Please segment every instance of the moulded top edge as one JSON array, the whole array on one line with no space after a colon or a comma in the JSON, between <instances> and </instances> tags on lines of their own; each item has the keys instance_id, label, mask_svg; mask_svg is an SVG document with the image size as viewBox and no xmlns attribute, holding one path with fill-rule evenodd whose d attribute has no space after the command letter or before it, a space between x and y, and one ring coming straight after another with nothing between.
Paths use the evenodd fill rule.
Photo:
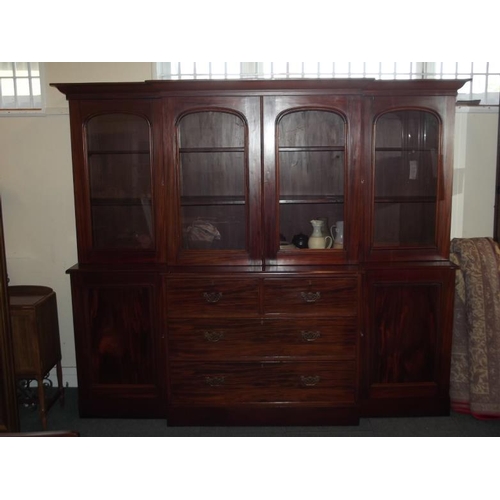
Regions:
<instances>
[{"instance_id":1,"label":"moulded top edge","mask_svg":"<svg viewBox=\"0 0 500 500\"><path fill-rule=\"evenodd\" d=\"M379 92L418 91L431 91L437 93L455 92L469 80L439 80L435 79L391 80L376 80L372 78L350 79L327 78L305 79L274 79L270 80L260 79L246 80L242 79L236 80L148 80L140 82L96 82L74 83L50 83L65 95L79 97L97 95L110 95L117 97L129 94L156 97L166 94L187 93L192 92L209 93L222 91L227 92L257 94L305 92L328 92L370 94Z\"/></svg>"},{"instance_id":2,"label":"moulded top edge","mask_svg":"<svg viewBox=\"0 0 500 500\"><path fill-rule=\"evenodd\" d=\"M416 91L427 91L425 90L443 92L450 91L455 92L472 79L470 79L423 79L401 80L375 80L367 87L363 89L369 93L380 91L403 91L407 90Z\"/></svg>"}]
</instances>

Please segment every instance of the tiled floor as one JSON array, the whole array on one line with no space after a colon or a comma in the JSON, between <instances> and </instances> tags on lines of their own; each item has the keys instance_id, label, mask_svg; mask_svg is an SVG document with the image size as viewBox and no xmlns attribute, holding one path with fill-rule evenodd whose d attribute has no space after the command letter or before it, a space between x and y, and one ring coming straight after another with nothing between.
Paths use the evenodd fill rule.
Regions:
<instances>
[{"instance_id":1,"label":"tiled floor","mask_svg":"<svg viewBox=\"0 0 500 500\"><path fill-rule=\"evenodd\" d=\"M231 436L256 436L271 437L275 436L294 437L302 436L307 437L344 437L397 436L401 437L420 436L438 437L451 436L459 437L466 436L500 436L500 420L488 421L477 420L470 416L453 413L448 417L388 418L362 418L358 426L292 427L168 427L164 419L109 419L79 418L77 406L77 389L68 388L66 392L66 401L63 408L57 402L48 413L48 430L77 430L82 437L89 436L101 437L112 436L156 436L160 437L177 436L191 436L195 437L210 436L214 437ZM30 432L42 430L37 410L20 407L21 431Z\"/></svg>"}]
</instances>

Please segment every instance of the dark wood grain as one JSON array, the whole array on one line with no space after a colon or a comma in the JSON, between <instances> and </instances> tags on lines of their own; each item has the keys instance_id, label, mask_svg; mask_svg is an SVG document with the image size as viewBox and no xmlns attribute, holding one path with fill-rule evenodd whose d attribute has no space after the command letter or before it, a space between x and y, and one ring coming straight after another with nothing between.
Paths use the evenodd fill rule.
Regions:
<instances>
[{"instance_id":1,"label":"dark wood grain","mask_svg":"<svg viewBox=\"0 0 500 500\"><path fill-rule=\"evenodd\" d=\"M72 274L73 312L75 320L75 336L76 344L80 411L83 416L102 415L119 416L130 415L141 416L164 415L166 375L164 370L163 337L160 332L157 314L160 293L157 276L122 272L85 274L76 272Z\"/></svg>"},{"instance_id":2,"label":"dark wood grain","mask_svg":"<svg viewBox=\"0 0 500 500\"><path fill-rule=\"evenodd\" d=\"M356 354L356 346L357 326L355 318L314 318L310 320L249 320L235 319L228 321L213 319L196 320L192 318L171 320L169 324L169 354L173 359L196 360L254 359L286 357L310 357L326 359L354 359Z\"/></svg>"},{"instance_id":3,"label":"dark wood grain","mask_svg":"<svg viewBox=\"0 0 500 500\"><path fill-rule=\"evenodd\" d=\"M401 398L427 398L427 404L434 397L437 413L441 412L443 398L448 397L453 308L454 284L454 269L450 266L441 268L423 267L419 269L376 270L367 272L366 295L366 334L363 338L363 391L362 404L383 415L384 401Z\"/></svg>"},{"instance_id":4,"label":"dark wood grain","mask_svg":"<svg viewBox=\"0 0 500 500\"><path fill-rule=\"evenodd\" d=\"M189 317L250 317L259 315L260 291L259 280L247 278L242 279L214 278L207 278L202 277L194 279L179 279L173 278L167 281L167 308L169 316L178 318Z\"/></svg>"},{"instance_id":5,"label":"dark wood grain","mask_svg":"<svg viewBox=\"0 0 500 500\"><path fill-rule=\"evenodd\" d=\"M302 316L356 316L357 312L358 285L356 277L338 277L334 279L302 278L289 279L285 278L270 278L264 280L264 308L265 314L284 314Z\"/></svg>"},{"instance_id":6,"label":"dark wood grain","mask_svg":"<svg viewBox=\"0 0 500 500\"><path fill-rule=\"evenodd\" d=\"M334 363L302 362L287 363L283 362L239 363L208 363L202 364L186 362L180 363L174 361L171 365L170 374L172 391L171 396L173 404L194 402L223 404L257 402L322 402L335 401L339 403L352 404L355 399L355 365L353 361L338 361Z\"/></svg>"}]
</instances>

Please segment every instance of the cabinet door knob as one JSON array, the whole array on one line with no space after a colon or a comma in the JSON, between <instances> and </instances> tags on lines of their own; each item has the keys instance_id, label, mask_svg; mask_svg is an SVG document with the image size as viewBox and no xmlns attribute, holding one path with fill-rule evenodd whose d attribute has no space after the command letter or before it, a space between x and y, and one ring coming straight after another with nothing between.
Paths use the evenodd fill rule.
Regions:
<instances>
[{"instance_id":1,"label":"cabinet door knob","mask_svg":"<svg viewBox=\"0 0 500 500\"><path fill-rule=\"evenodd\" d=\"M203 296L207 303L218 303L222 296L222 292L205 292L204 291Z\"/></svg>"},{"instance_id":2,"label":"cabinet door knob","mask_svg":"<svg viewBox=\"0 0 500 500\"><path fill-rule=\"evenodd\" d=\"M320 381L320 377L318 376L301 376L300 379L302 385L305 386L313 386L317 385Z\"/></svg>"},{"instance_id":3,"label":"cabinet door knob","mask_svg":"<svg viewBox=\"0 0 500 500\"><path fill-rule=\"evenodd\" d=\"M223 376L216 376L212 377L209 376L205 377L205 383L210 386L212 387L216 387L224 385L225 381L225 377Z\"/></svg>"},{"instance_id":4,"label":"cabinet door knob","mask_svg":"<svg viewBox=\"0 0 500 500\"><path fill-rule=\"evenodd\" d=\"M318 331L304 331L304 330L300 332L301 336L301 338L305 341L310 342L314 341L320 337L320 332Z\"/></svg>"},{"instance_id":5,"label":"cabinet door knob","mask_svg":"<svg viewBox=\"0 0 500 500\"><path fill-rule=\"evenodd\" d=\"M224 332L220 331L205 331L204 333L204 337L207 341L212 342L217 342L222 339L224 338Z\"/></svg>"},{"instance_id":6,"label":"cabinet door knob","mask_svg":"<svg viewBox=\"0 0 500 500\"><path fill-rule=\"evenodd\" d=\"M301 296L304 302L309 303L313 303L317 301L321 298L321 293L319 292L301 292Z\"/></svg>"}]
</instances>

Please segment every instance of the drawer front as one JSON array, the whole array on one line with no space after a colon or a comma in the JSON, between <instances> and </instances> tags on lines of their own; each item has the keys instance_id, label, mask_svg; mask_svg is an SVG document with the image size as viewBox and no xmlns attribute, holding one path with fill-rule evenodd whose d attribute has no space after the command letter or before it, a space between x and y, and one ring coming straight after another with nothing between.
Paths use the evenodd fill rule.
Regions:
<instances>
[{"instance_id":1,"label":"drawer front","mask_svg":"<svg viewBox=\"0 0 500 500\"><path fill-rule=\"evenodd\" d=\"M169 321L168 336L169 355L177 359L210 360L219 360L250 357L271 357L290 356L319 357L341 359L354 359L356 342L356 319L349 317L328 319L294 320L270 319L262 320L246 320L236 319L226 323L222 320L199 320L181 319Z\"/></svg>"},{"instance_id":2,"label":"drawer front","mask_svg":"<svg viewBox=\"0 0 500 500\"><path fill-rule=\"evenodd\" d=\"M355 361L336 361L327 363L307 362L290 363L284 362L238 363L182 363L172 362L170 370L171 400L173 404L204 403L211 404L250 403L281 403L316 402L334 404L352 404L355 400Z\"/></svg>"},{"instance_id":3,"label":"drawer front","mask_svg":"<svg viewBox=\"0 0 500 500\"><path fill-rule=\"evenodd\" d=\"M263 301L265 314L282 314L304 316L355 316L357 312L357 298L358 292L357 279L353 277L337 277L333 278L310 279L304 278L298 279L280 278L264 279L264 294Z\"/></svg>"},{"instance_id":4,"label":"drawer front","mask_svg":"<svg viewBox=\"0 0 500 500\"><path fill-rule=\"evenodd\" d=\"M175 278L167 280L167 305L169 317L244 317L259 316L259 279L212 279L208 278L192 279Z\"/></svg>"}]
</instances>

